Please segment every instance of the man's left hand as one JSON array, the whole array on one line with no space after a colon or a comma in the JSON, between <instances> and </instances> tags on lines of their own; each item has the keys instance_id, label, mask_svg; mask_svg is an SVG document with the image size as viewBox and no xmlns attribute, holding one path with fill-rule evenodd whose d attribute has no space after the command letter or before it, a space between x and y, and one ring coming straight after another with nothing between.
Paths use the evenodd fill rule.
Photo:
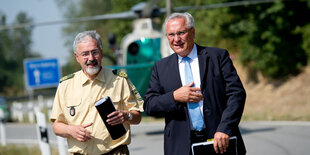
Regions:
<instances>
[{"instance_id":1,"label":"man's left hand","mask_svg":"<svg viewBox=\"0 0 310 155\"><path fill-rule=\"evenodd\" d=\"M219 153L219 151L222 155L225 151L226 152L227 147L228 149L229 141L229 135L226 134L222 132L216 132L214 136L214 142L213 146L216 153Z\"/></svg>"}]
</instances>

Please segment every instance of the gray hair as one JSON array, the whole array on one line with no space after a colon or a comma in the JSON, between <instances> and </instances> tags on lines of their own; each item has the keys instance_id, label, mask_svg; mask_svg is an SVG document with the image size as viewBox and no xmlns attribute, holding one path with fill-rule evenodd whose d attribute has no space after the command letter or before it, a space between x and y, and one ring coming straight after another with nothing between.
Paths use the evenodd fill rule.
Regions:
<instances>
[{"instance_id":1,"label":"gray hair","mask_svg":"<svg viewBox=\"0 0 310 155\"><path fill-rule=\"evenodd\" d=\"M74 53L77 53L77 45L82 42L85 41L86 36L87 37L91 37L91 38L96 40L99 46L100 50L102 50L102 43L100 35L94 30L89 30L91 31L84 31L79 33L75 38L73 45Z\"/></svg>"},{"instance_id":2,"label":"gray hair","mask_svg":"<svg viewBox=\"0 0 310 155\"><path fill-rule=\"evenodd\" d=\"M191 14L187 13L189 12L186 12L182 13L173 13L168 16L168 18L167 16L163 25L164 31L166 28L167 24L169 20L177 18L185 18L186 20L186 27L189 28L194 28L195 26L194 19Z\"/></svg>"}]
</instances>

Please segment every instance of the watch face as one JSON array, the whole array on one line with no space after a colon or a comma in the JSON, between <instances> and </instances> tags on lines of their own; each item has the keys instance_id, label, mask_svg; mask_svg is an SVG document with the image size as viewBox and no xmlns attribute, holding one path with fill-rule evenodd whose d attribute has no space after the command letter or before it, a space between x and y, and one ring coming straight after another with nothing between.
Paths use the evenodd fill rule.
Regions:
<instances>
[{"instance_id":1,"label":"watch face","mask_svg":"<svg viewBox=\"0 0 310 155\"><path fill-rule=\"evenodd\" d=\"M128 115L128 120L131 121L133 117L132 113L129 112Z\"/></svg>"}]
</instances>

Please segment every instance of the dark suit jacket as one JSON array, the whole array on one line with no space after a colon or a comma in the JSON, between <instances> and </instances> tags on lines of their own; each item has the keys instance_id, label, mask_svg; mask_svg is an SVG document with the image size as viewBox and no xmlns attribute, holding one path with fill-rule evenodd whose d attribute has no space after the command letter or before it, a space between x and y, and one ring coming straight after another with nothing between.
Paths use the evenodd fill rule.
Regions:
<instances>
[{"instance_id":1,"label":"dark suit jacket","mask_svg":"<svg viewBox=\"0 0 310 155\"><path fill-rule=\"evenodd\" d=\"M246 93L234 67L227 51L222 49L209 47L202 47L197 44L197 49L201 82L201 91L204 97L203 106L203 111L208 139L214 137L215 132L223 132L231 136L237 136L238 140L238 150L239 154L245 154L246 150L238 127L244 108ZM174 101L173 92L174 91L182 86L179 72L178 59L177 55L175 53L155 63L151 76L148 90L145 95L144 111L149 115L158 117L165 116L164 147L165 155L189 155L191 150L190 137L190 123L186 103L179 103Z\"/></svg>"}]
</instances>

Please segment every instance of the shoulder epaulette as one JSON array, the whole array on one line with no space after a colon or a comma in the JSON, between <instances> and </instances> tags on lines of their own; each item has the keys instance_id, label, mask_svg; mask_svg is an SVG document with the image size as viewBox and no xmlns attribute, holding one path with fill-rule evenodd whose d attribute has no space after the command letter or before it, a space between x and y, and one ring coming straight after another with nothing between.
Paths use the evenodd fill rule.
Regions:
<instances>
[{"instance_id":1,"label":"shoulder epaulette","mask_svg":"<svg viewBox=\"0 0 310 155\"><path fill-rule=\"evenodd\" d=\"M127 78L128 77L127 73L124 72L120 70L115 69L111 71L114 73L112 74L117 75L121 77Z\"/></svg>"},{"instance_id":2,"label":"shoulder epaulette","mask_svg":"<svg viewBox=\"0 0 310 155\"><path fill-rule=\"evenodd\" d=\"M59 80L59 84L60 83L64 81L74 77L75 74L73 73L68 75L67 75L63 77Z\"/></svg>"}]
</instances>

